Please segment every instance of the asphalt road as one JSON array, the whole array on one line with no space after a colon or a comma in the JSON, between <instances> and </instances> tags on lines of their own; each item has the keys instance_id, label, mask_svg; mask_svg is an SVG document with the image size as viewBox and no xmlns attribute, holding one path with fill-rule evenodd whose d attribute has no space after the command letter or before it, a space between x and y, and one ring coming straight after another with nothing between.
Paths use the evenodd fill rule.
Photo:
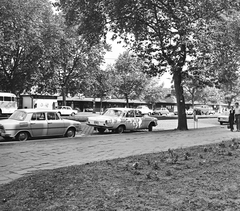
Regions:
<instances>
[{"instance_id":1,"label":"asphalt road","mask_svg":"<svg viewBox=\"0 0 240 211\"><path fill-rule=\"evenodd\" d=\"M198 119L198 122L196 122L192 119L187 119L188 127L188 129L200 128L205 127L212 127L217 126L220 124L217 122L217 118L204 118L202 119ZM177 119L166 119L164 120L158 120L158 126L153 128L153 131L166 130L173 130L177 128ZM82 122L82 127L83 131L82 131L75 137L80 137L85 136L94 135L98 134L98 132L93 130L93 127L87 126L85 122ZM2 142L3 143L13 143L17 141L5 141L1 136L0 139L0 146ZM45 138L46 139L34 139L29 141L34 141L49 140ZM108 134L107 132L104 134ZM52 138L48 139L51 140L51 139ZM145 131L147 130L142 130Z\"/></svg>"}]
</instances>

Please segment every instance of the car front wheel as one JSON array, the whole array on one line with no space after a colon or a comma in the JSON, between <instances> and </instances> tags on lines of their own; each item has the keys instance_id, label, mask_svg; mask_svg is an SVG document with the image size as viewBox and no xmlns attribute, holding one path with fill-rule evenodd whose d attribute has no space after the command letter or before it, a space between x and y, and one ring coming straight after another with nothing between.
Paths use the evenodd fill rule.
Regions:
<instances>
[{"instance_id":1,"label":"car front wheel","mask_svg":"<svg viewBox=\"0 0 240 211\"><path fill-rule=\"evenodd\" d=\"M120 134L121 133L123 133L125 128L123 127L125 126L120 125L122 126L119 126L116 130L116 132Z\"/></svg>"},{"instance_id":2,"label":"car front wheel","mask_svg":"<svg viewBox=\"0 0 240 211\"><path fill-rule=\"evenodd\" d=\"M68 129L65 135L65 137L71 138L75 137L75 129L71 128L69 129Z\"/></svg>"},{"instance_id":3,"label":"car front wheel","mask_svg":"<svg viewBox=\"0 0 240 211\"><path fill-rule=\"evenodd\" d=\"M18 141L27 141L29 137L29 134L26 132L22 132L18 133L18 134L16 138Z\"/></svg>"},{"instance_id":4,"label":"car front wheel","mask_svg":"<svg viewBox=\"0 0 240 211\"><path fill-rule=\"evenodd\" d=\"M153 129L153 123L150 123L148 127L148 131L152 131Z\"/></svg>"},{"instance_id":5,"label":"car front wheel","mask_svg":"<svg viewBox=\"0 0 240 211\"><path fill-rule=\"evenodd\" d=\"M99 128L97 129L99 133L103 134L104 133L106 129L102 128Z\"/></svg>"}]
</instances>

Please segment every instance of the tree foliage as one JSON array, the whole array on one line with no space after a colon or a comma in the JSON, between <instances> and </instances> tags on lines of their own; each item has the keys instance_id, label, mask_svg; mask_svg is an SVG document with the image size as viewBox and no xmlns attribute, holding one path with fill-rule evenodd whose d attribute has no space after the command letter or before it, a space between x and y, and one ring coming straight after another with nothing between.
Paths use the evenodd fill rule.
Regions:
<instances>
[{"instance_id":1,"label":"tree foliage","mask_svg":"<svg viewBox=\"0 0 240 211\"><path fill-rule=\"evenodd\" d=\"M165 99L165 97L170 93L165 89L164 88L164 83L160 84L158 80L154 79L152 79L146 86L143 93L143 98L146 102L151 104L154 109L156 103L161 101L161 100Z\"/></svg>"},{"instance_id":2,"label":"tree foliage","mask_svg":"<svg viewBox=\"0 0 240 211\"><path fill-rule=\"evenodd\" d=\"M44 35L44 30L46 29L45 20L50 18L51 12L51 4L46 0L22 0L18 1L8 0L2 0L0 7L0 73L0 89L3 91L10 91L18 95L23 92L30 90L35 82L32 76L39 64L39 60L42 56L43 52L42 40Z\"/></svg>"},{"instance_id":3,"label":"tree foliage","mask_svg":"<svg viewBox=\"0 0 240 211\"><path fill-rule=\"evenodd\" d=\"M142 72L143 65L141 61L136 57L135 57L128 52L127 51L122 54L120 54L114 66L113 70L111 74L114 92L115 96L119 98L123 97L126 101L127 107L129 106L129 99L138 99L139 97L142 93L145 87L149 82L149 77L148 79L147 75Z\"/></svg>"},{"instance_id":4,"label":"tree foliage","mask_svg":"<svg viewBox=\"0 0 240 211\"><path fill-rule=\"evenodd\" d=\"M131 1L127 0L99 0L95 1L87 0L83 0L79 1L75 0L60 0L60 5L66 14L68 25L79 25L79 33L83 34L96 42L106 35L108 29L115 33L113 37L120 36L143 58L148 65L146 72L150 75L155 76L160 73L161 74L169 68L173 76L174 85L176 93L178 109L178 129L186 130L187 126L185 110L185 103L182 84L183 76L184 72L183 67L186 65L188 57L198 57L198 45L202 40L203 37L198 35L204 35L211 32L207 29L208 25L214 21L218 21L221 15L225 14L233 8L239 8L239 1L221 0L198 1L196 0L164 0L158 1L150 0L146 1L142 0Z\"/></svg>"}]
</instances>

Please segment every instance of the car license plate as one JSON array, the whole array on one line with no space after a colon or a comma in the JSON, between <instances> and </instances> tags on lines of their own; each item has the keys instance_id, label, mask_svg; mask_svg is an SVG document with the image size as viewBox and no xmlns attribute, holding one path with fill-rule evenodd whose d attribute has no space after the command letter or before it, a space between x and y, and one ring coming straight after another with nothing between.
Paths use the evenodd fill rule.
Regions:
<instances>
[{"instance_id":1,"label":"car license plate","mask_svg":"<svg viewBox=\"0 0 240 211\"><path fill-rule=\"evenodd\" d=\"M94 121L94 124L98 125L100 123L98 121Z\"/></svg>"}]
</instances>

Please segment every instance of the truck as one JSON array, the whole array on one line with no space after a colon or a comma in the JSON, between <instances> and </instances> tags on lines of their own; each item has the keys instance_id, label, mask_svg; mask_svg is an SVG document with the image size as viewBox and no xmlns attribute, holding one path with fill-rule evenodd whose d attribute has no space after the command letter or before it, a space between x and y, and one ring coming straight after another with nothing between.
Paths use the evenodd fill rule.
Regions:
<instances>
[{"instance_id":1,"label":"truck","mask_svg":"<svg viewBox=\"0 0 240 211\"><path fill-rule=\"evenodd\" d=\"M44 109L54 109L58 107L58 105L57 96L41 95L21 95L20 97L21 103L21 107L23 108L27 108Z\"/></svg>"}]
</instances>

